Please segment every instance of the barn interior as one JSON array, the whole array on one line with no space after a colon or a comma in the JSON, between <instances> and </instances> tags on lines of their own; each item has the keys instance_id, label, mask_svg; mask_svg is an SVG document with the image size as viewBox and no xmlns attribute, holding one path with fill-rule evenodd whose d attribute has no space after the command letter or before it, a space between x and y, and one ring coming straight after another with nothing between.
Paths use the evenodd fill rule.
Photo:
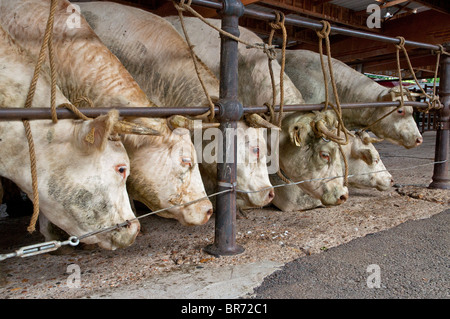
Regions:
<instances>
[{"instance_id":1,"label":"barn interior","mask_svg":"<svg viewBox=\"0 0 450 319\"><path fill-rule=\"evenodd\" d=\"M355 192L358 202L353 206L336 207L322 210L320 214L307 213L301 217L288 213L280 217L279 211L258 209L239 220L238 241L245 244L246 253L229 259L211 257L202 251L206 241L213 237L214 227L211 222L203 228L187 229L157 216L146 224L146 228L139 239L140 243L127 250L97 254L98 250L77 252L69 257L83 266L83 281L88 286L76 291L62 291L59 285L67 278L56 274L59 266L68 264L64 257L52 256L40 260L39 267L51 273L49 280L37 270L30 275L22 269L38 269L31 259L25 261L7 278L9 282L4 291L7 298L16 297L44 296L48 298L67 298L90 297L95 289L103 293L101 289L112 288L138 281L185 265L203 272L211 264L223 267L233 258L233 263L246 263L269 257L284 263L301 254L319 253L347 241L392 227L413 218L426 218L442 210L443 205L448 205L448 193L434 193L426 188L431 177L431 166L405 172L405 166L415 167L424 166L424 160L433 161L435 133L427 135L423 147L413 152L395 148L387 143L380 147L387 165L394 170L399 181L396 189L383 194L370 194L364 190ZM438 45L450 42L450 0L269 0L241 0L246 7L262 12L272 13L276 10L284 13L286 17L315 22L326 20L335 26L392 37L401 36L408 40ZM387 86L397 85L396 47L392 44L338 34L330 32L331 56ZM415 77L428 84L434 76L436 65L436 52L406 46ZM319 52L319 41L316 32L308 28L286 25L288 34L287 49L303 49ZM140 8L161 16L177 15L177 11L170 0L91 0L115 2ZM239 18L239 24L255 32L264 40L268 40L271 29L269 22L246 16ZM22 192L20 206L14 211L9 205L7 215L0 210L0 217L7 216L15 217L22 213L30 214L33 206ZM8 228L9 237L18 241L22 238L33 244L39 234L26 234L22 224L17 223L16 228ZM436 130L436 122L432 111L426 117L416 118L420 131ZM220 14L214 9L192 4L193 8L205 18L220 18ZM405 55L401 55L400 63L403 81L411 81L412 77ZM326 242L322 238L308 242L312 233L326 234ZM276 31L274 42L278 47L282 45L281 33ZM5 237L2 248L15 246ZM122 257L121 269L112 260ZM373 27L371 23L379 17L380 24ZM8 188L8 181L2 180L3 187ZM89 2L89 0L69 0L73 2ZM413 185L419 185L421 192L415 190Z\"/></svg>"},{"instance_id":2,"label":"barn interior","mask_svg":"<svg viewBox=\"0 0 450 319\"><path fill-rule=\"evenodd\" d=\"M332 25L391 37L402 36L408 40L433 44L442 44L450 41L450 2L446 0L292 0L242 0L243 5L247 8L270 13L279 11L289 18L299 18L316 22L323 20L329 21ZM337 34L331 32L330 39L332 56L357 70L375 78L382 76L379 80L383 81L388 77L398 77L394 45L386 43ZM286 49L303 49L318 52L318 39L314 30L290 25L286 25L287 33ZM436 55L428 50L409 47L407 51L417 79L433 78L436 64ZM134 6L162 16L177 15L172 1L160 0L112 0L116 2ZM267 42L271 29L269 22L244 15L239 21L240 25L253 31ZM192 4L192 8L207 18L220 18L218 12L214 9ZM402 79L407 80L413 78L403 55L401 59ZM273 43L278 45L282 44L281 32L275 32ZM379 24L374 24L379 16ZM191 15L185 11L186 16Z\"/></svg>"}]
</instances>

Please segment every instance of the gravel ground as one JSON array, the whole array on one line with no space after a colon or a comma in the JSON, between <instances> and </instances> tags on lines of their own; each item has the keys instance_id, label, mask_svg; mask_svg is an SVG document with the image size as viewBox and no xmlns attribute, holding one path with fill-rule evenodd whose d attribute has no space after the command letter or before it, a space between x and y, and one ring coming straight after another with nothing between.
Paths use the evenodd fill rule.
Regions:
<instances>
[{"instance_id":1,"label":"gravel ground","mask_svg":"<svg viewBox=\"0 0 450 319\"><path fill-rule=\"evenodd\" d=\"M142 231L132 246L114 251L106 251L98 249L84 250L78 248L63 255L47 254L26 258L13 258L1 262L0 298L80 298L111 291L118 287L137 287L144 281L160 274L185 269L198 269L247 264L264 260L286 263L305 255L318 254L359 237L394 227L407 221L427 218L450 208L449 191L425 189L431 180L433 165L427 165L433 161L435 136L433 132L426 132L424 136L424 146L409 150L383 142L376 146L386 167L394 177L397 187L385 192L373 190L351 190L349 200L339 207L322 208L301 212L284 213L273 207L252 210L237 220L237 242L246 249L243 254L217 258L203 252L202 248L211 243L214 237L214 216L205 226L185 227L172 220L152 216L141 220ZM17 218L0 217L0 253L6 253L25 245L41 242L44 238L39 234L27 234L26 229L29 216ZM80 288L68 288L68 265L78 265L81 272Z\"/></svg>"}]
</instances>

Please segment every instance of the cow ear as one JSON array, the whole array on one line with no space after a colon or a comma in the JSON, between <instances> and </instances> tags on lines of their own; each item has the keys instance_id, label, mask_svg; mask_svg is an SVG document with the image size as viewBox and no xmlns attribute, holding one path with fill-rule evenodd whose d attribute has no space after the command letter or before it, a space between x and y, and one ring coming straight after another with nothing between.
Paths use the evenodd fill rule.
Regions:
<instances>
[{"instance_id":1,"label":"cow ear","mask_svg":"<svg viewBox=\"0 0 450 319\"><path fill-rule=\"evenodd\" d=\"M289 127L289 135L292 143L298 147L303 146L301 145L305 143L308 133L308 127L303 123L298 122L293 124Z\"/></svg>"},{"instance_id":2,"label":"cow ear","mask_svg":"<svg viewBox=\"0 0 450 319\"><path fill-rule=\"evenodd\" d=\"M359 154L359 158L361 159L369 165L371 165L373 164L375 159L370 149L362 149L357 153Z\"/></svg>"},{"instance_id":3,"label":"cow ear","mask_svg":"<svg viewBox=\"0 0 450 319\"><path fill-rule=\"evenodd\" d=\"M118 119L118 112L114 110L105 115L100 116L93 120L84 121L76 132L76 143L79 148L86 152L91 152L95 150L104 150L106 144L108 139L114 128L115 123L117 123Z\"/></svg>"}]
</instances>

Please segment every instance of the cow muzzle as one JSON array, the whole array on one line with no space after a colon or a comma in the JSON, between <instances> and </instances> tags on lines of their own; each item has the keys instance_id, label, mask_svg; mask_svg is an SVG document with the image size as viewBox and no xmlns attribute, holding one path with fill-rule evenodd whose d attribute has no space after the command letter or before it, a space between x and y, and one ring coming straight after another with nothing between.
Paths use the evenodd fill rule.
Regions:
<instances>
[{"instance_id":1,"label":"cow muzzle","mask_svg":"<svg viewBox=\"0 0 450 319\"><path fill-rule=\"evenodd\" d=\"M110 250L114 250L118 248L124 248L129 246L133 244L140 230L140 225L139 221L135 220L130 222L125 226L99 236L99 240L98 244L101 248Z\"/></svg>"},{"instance_id":2,"label":"cow muzzle","mask_svg":"<svg viewBox=\"0 0 450 319\"><path fill-rule=\"evenodd\" d=\"M324 193L323 195L320 199L322 203L323 204L327 206L334 206L343 204L348 198L349 196L347 187L337 187L325 192Z\"/></svg>"}]
</instances>

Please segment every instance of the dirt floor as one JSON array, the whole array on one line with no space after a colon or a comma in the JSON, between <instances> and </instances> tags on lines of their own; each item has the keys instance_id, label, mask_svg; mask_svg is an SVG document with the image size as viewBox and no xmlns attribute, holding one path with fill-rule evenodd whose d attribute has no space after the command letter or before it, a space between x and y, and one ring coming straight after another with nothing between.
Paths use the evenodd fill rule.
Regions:
<instances>
[{"instance_id":1,"label":"dirt floor","mask_svg":"<svg viewBox=\"0 0 450 319\"><path fill-rule=\"evenodd\" d=\"M427 218L450 207L450 191L426 189L432 178L435 134L430 132L424 134L424 144L418 148L409 150L383 142L376 146L385 165L393 176L396 184L390 191L381 192L374 190L351 190L349 200L341 206L329 208L320 208L304 212L284 213L272 207L250 210L245 218L237 219L237 242L246 249L241 255L217 258L205 253L202 249L214 240L214 216L206 225L194 227L183 227L175 221L153 216L141 220L142 232L131 247L114 251L77 249L64 255L47 254L26 258L13 258L0 262L3 273L3 283L0 288L0 298L79 298L101 293L119 287L123 288L162 273L180 269L186 265L196 268L246 264L263 260L269 260L285 263L306 254L315 254L362 236L396 226L408 220ZM25 231L29 216L14 218L6 217L0 218L0 253L8 253L22 246L40 242L44 239L37 233L30 235ZM66 285L70 275L67 268L71 264L79 265L81 272L81 287L73 290Z\"/></svg>"}]
</instances>

